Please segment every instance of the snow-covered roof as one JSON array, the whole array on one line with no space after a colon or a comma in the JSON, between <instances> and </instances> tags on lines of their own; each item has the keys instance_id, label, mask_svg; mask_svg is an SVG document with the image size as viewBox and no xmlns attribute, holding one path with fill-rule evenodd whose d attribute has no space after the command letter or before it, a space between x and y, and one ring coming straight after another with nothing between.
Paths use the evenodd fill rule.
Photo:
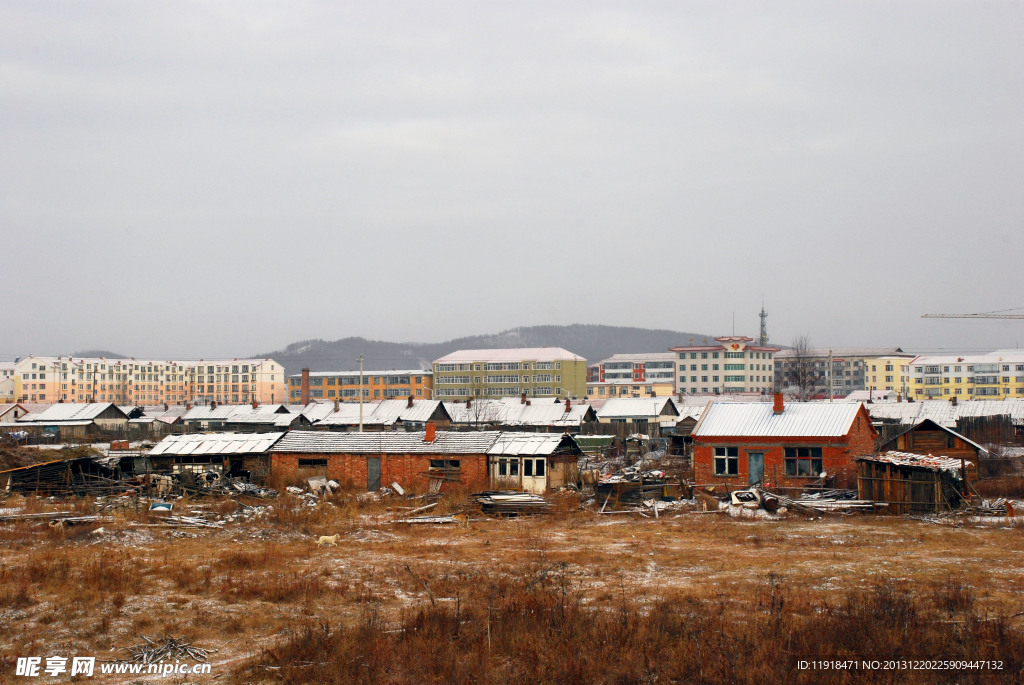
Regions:
<instances>
[{"instance_id":1,"label":"snow-covered roof","mask_svg":"<svg viewBox=\"0 0 1024 685\"><path fill-rule=\"evenodd\" d=\"M182 421L204 421L257 422L253 417L263 417L266 422L274 421L273 415L288 413L284 404L272 404L260 405L255 408L248 404L242 405L219 405L215 407L205 406L193 407L182 416Z\"/></svg>"},{"instance_id":2,"label":"snow-covered roof","mask_svg":"<svg viewBox=\"0 0 1024 685\"><path fill-rule=\"evenodd\" d=\"M122 411L113 404L109 403L63 403L53 404L40 413L32 413L22 417L19 421L29 423L49 423L73 421L92 421L110 408L114 408L123 418L127 418Z\"/></svg>"},{"instance_id":3,"label":"snow-covered roof","mask_svg":"<svg viewBox=\"0 0 1024 685\"><path fill-rule=\"evenodd\" d=\"M862 405L855 403L786 403L783 412L777 415L773 412L773 404L768 402L744 403L714 402L704 413L692 434L697 438L713 437L840 437L848 434Z\"/></svg>"},{"instance_id":4,"label":"snow-covered roof","mask_svg":"<svg viewBox=\"0 0 1024 685\"><path fill-rule=\"evenodd\" d=\"M578 426L588 420L590 405L571 401L569 411L565 412L565 402L552 398L530 398L524 403L520 397L505 397L507 398L473 399L468 407L465 402L444 402L445 407L454 424L469 425L484 424L508 426Z\"/></svg>"},{"instance_id":5,"label":"snow-covered roof","mask_svg":"<svg viewBox=\"0 0 1024 685\"><path fill-rule=\"evenodd\" d=\"M622 418L644 418L653 420L667 413L673 415L678 413L675 403L668 397L656 397L652 398L609 398L597 412L599 419Z\"/></svg>"},{"instance_id":6,"label":"snow-covered roof","mask_svg":"<svg viewBox=\"0 0 1024 685\"><path fill-rule=\"evenodd\" d=\"M258 434L254 433L222 433L174 435L166 437L150 451L150 455L228 454L242 454L265 453L286 433L280 432Z\"/></svg>"},{"instance_id":7,"label":"snow-covered roof","mask_svg":"<svg viewBox=\"0 0 1024 685\"><path fill-rule=\"evenodd\" d=\"M524 456L535 455L549 455L555 452L564 441L569 441L569 446L578 449L578 445L571 436L564 434L512 432L502 432L494 443L487 451L488 455Z\"/></svg>"},{"instance_id":8,"label":"snow-covered roof","mask_svg":"<svg viewBox=\"0 0 1024 685\"><path fill-rule=\"evenodd\" d=\"M946 428L954 428L959 417L977 417L1007 415L1015 425L1024 425L1024 398L1012 398L1000 400L971 400L960 402L955 406L947 400L927 400L911 402L883 403L876 403L865 405L874 420L896 421L908 425L913 425L926 419L930 419Z\"/></svg>"},{"instance_id":9,"label":"snow-covered roof","mask_svg":"<svg viewBox=\"0 0 1024 685\"><path fill-rule=\"evenodd\" d=\"M425 423L431 419L442 403L438 400L414 400L410 408L408 399L393 399L362 403L363 425L373 425L390 426L400 421L408 423ZM318 425L357 425L359 421L359 403L341 403L338 412L333 412L333 405L330 405L331 411L318 420ZM318 415L323 410L317 410Z\"/></svg>"},{"instance_id":10,"label":"snow-covered roof","mask_svg":"<svg viewBox=\"0 0 1024 685\"><path fill-rule=\"evenodd\" d=\"M425 442L425 432L397 432L385 431L361 432L290 431L274 447L273 452L293 453L398 454L485 454L497 439L499 431L456 432L452 431L437 431L434 442Z\"/></svg>"},{"instance_id":11,"label":"snow-covered roof","mask_svg":"<svg viewBox=\"0 0 1024 685\"><path fill-rule=\"evenodd\" d=\"M472 350L457 350L434 361L435 364L484 362L551 361L586 361L582 357L562 348L556 347L535 348L476 349Z\"/></svg>"}]
</instances>

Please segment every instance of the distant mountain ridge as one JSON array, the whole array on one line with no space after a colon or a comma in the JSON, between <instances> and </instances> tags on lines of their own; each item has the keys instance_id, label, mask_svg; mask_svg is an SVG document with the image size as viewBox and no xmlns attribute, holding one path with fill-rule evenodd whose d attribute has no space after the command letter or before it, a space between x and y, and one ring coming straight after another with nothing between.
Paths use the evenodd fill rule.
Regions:
<instances>
[{"instance_id":1,"label":"distant mountain ridge","mask_svg":"<svg viewBox=\"0 0 1024 685\"><path fill-rule=\"evenodd\" d=\"M430 369L432 361L460 349L528 348L533 347L561 347L586 358L591 364L618 353L646 353L667 351L670 347L702 342L705 338L712 339L710 335L666 330L584 324L562 326L538 326L514 328L494 334L460 338L440 343L398 343L368 340L361 337L350 337L332 341L313 339L293 343L280 350L253 355L254 358L272 358L284 365L287 375L296 374L306 367L313 371L334 371L359 370L358 357L363 354L365 370L410 369Z\"/></svg>"}]
</instances>

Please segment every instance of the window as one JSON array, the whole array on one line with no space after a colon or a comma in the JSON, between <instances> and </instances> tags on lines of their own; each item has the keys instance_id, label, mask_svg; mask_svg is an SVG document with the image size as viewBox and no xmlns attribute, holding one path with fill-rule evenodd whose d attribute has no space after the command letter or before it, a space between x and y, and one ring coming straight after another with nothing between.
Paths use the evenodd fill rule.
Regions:
<instances>
[{"instance_id":1,"label":"window","mask_svg":"<svg viewBox=\"0 0 1024 685\"><path fill-rule=\"evenodd\" d=\"M322 468L326 469L327 465L327 459L299 459L298 460L298 468Z\"/></svg>"},{"instance_id":2,"label":"window","mask_svg":"<svg viewBox=\"0 0 1024 685\"><path fill-rule=\"evenodd\" d=\"M714 450L714 471L715 475L738 475L738 466L739 462L738 455L738 447L716 447Z\"/></svg>"},{"instance_id":3,"label":"window","mask_svg":"<svg viewBox=\"0 0 1024 685\"><path fill-rule=\"evenodd\" d=\"M460 470L460 460L456 459L455 460L433 459L430 462L430 470Z\"/></svg>"},{"instance_id":4,"label":"window","mask_svg":"<svg viewBox=\"0 0 1024 685\"><path fill-rule=\"evenodd\" d=\"M785 452L784 467L786 476L809 477L816 477L820 475L822 470L822 449L815 447L786 447Z\"/></svg>"}]
</instances>

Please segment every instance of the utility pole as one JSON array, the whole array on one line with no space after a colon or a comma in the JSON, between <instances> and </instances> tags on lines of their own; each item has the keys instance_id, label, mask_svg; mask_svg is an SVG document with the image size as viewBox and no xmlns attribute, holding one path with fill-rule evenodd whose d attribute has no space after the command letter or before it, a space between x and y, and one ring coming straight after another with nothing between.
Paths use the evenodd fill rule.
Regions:
<instances>
[{"instance_id":1,"label":"utility pole","mask_svg":"<svg viewBox=\"0 0 1024 685\"><path fill-rule=\"evenodd\" d=\"M833 377L834 373L833 360L833 353L831 348L829 351L828 372L829 394L829 402L831 403L833 400L833 394L834 382Z\"/></svg>"},{"instance_id":2,"label":"utility pole","mask_svg":"<svg viewBox=\"0 0 1024 685\"><path fill-rule=\"evenodd\" d=\"M363 355L360 355L359 360L360 367L359 398L359 428L358 430L361 434L363 431L363 364L364 360Z\"/></svg>"}]
</instances>

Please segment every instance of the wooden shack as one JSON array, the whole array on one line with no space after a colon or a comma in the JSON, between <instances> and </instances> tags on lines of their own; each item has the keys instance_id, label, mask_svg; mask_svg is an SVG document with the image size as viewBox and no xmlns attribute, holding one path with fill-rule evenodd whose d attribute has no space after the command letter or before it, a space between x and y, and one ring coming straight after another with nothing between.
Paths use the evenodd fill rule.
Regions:
<instances>
[{"instance_id":1,"label":"wooden shack","mask_svg":"<svg viewBox=\"0 0 1024 685\"><path fill-rule=\"evenodd\" d=\"M971 463L958 458L892 451L857 459L858 473L858 499L875 501L877 513L901 515L906 514L922 514L946 511L959 507L963 498L964 484L961 471L962 467L970 468Z\"/></svg>"}]
</instances>

